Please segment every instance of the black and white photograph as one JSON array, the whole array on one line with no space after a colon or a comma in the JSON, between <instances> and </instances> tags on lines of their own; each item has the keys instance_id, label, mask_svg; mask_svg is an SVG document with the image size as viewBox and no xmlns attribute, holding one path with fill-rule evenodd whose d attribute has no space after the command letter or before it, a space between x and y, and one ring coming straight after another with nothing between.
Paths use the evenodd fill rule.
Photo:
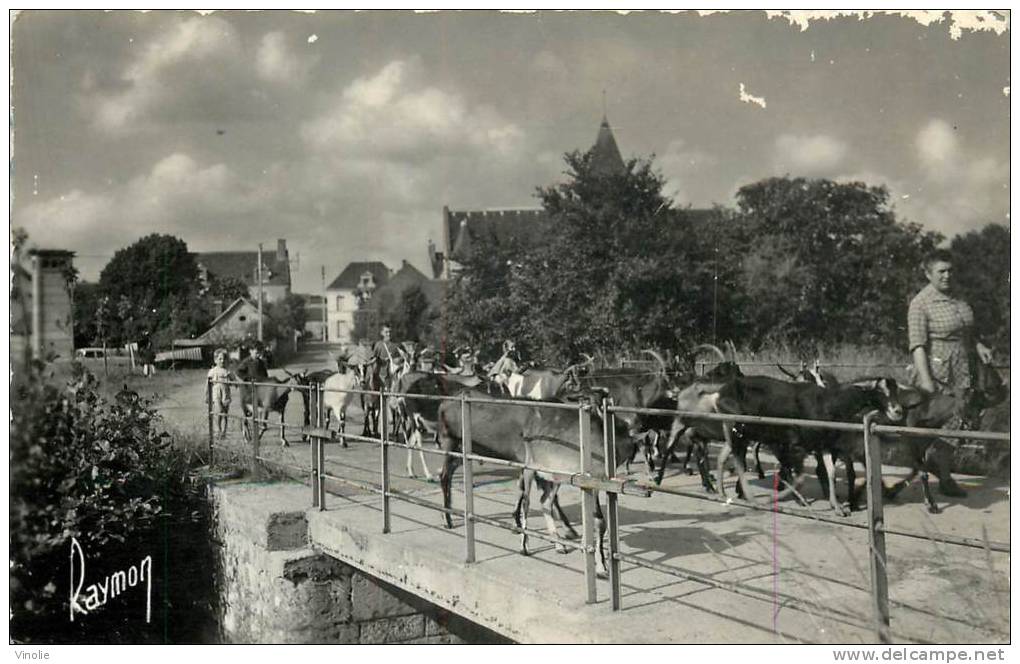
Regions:
<instances>
[{"instance_id":1,"label":"black and white photograph","mask_svg":"<svg viewBox=\"0 0 1020 664\"><path fill-rule=\"evenodd\" d=\"M1011 649L1010 504L1010 10L59 10L27 9L9 12L10 151L9 654L20 661L124 655L122 648L60 650L59 645L710 645L731 658L749 643L784 661L888 660L1005 661ZM198 650L203 661L232 651Z\"/></svg>"}]
</instances>

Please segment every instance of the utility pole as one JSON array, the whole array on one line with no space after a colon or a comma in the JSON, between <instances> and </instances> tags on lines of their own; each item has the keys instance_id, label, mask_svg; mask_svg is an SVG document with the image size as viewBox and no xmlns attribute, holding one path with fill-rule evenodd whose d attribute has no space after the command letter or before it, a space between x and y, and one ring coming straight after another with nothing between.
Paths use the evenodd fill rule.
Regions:
<instances>
[{"instance_id":1,"label":"utility pole","mask_svg":"<svg viewBox=\"0 0 1020 664\"><path fill-rule=\"evenodd\" d=\"M323 326L322 341L325 342L328 340L328 318L327 314L328 302L326 291L326 280L325 265L321 266L322 288L322 300L323 304L322 311L322 320Z\"/></svg>"},{"instance_id":2,"label":"utility pole","mask_svg":"<svg viewBox=\"0 0 1020 664\"><path fill-rule=\"evenodd\" d=\"M258 263L257 267L258 289L258 341L263 344L263 298L262 249L262 243L258 244Z\"/></svg>"}]
</instances>

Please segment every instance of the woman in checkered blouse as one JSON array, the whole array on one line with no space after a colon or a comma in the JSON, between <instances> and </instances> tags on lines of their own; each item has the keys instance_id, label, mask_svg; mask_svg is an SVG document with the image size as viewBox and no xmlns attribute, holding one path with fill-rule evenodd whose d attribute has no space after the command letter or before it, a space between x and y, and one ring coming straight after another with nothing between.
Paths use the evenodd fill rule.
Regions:
<instances>
[{"instance_id":1,"label":"woman in checkered blouse","mask_svg":"<svg viewBox=\"0 0 1020 664\"><path fill-rule=\"evenodd\" d=\"M929 283L911 300L908 316L908 335L915 373L914 380L917 387L929 393L945 393L960 396L972 386L977 362L991 363L992 351L976 339L974 332L974 314L970 305L956 297L952 288L952 266L950 252L937 249L924 262L924 271Z\"/></svg>"}]
</instances>

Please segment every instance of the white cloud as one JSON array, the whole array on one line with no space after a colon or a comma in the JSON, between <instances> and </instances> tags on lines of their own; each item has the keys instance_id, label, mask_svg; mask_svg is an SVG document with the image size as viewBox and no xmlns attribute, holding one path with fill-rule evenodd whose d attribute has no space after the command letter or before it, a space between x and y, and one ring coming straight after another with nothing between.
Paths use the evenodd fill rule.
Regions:
<instances>
[{"instance_id":1,"label":"white cloud","mask_svg":"<svg viewBox=\"0 0 1020 664\"><path fill-rule=\"evenodd\" d=\"M775 158L777 170L790 172L795 175L823 175L830 174L843 162L849 147L843 142L831 136L826 135L802 136L784 134L777 138L775 146L776 153Z\"/></svg>"},{"instance_id":2,"label":"white cloud","mask_svg":"<svg viewBox=\"0 0 1020 664\"><path fill-rule=\"evenodd\" d=\"M155 163L148 173L142 174L119 186L112 186L99 195L77 190L26 206L15 222L29 229L31 241L40 246L71 247L86 254L108 254L148 233L167 232L186 237L190 234L207 234L211 227L228 222L243 224L246 216L259 209L267 194L272 196L272 189L258 188L243 181L224 164L200 165L186 154L174 153Z\"/></svg>"},{"instance_id":3,"label":"white cloud","mask_svg":"<svg viewBox=\"0 0 1020 664\"><path fill-rule=\"evenodd\" d=\"M664 192L679 205L691 203L702 206L711 200L711 194L706 194L715 169L719 162L717 157L707 152L687 146L683 139L676 139L669 142L664 153L656 156L656 162L666 180Z\"/></svg>"},{"instance_id":4,"label":"white cloud","mask_svg":"<svg viewBox=\"0 0 1020 664\"><path fill-rule=\"evenodd\" d=\"M261 77L271 81L285 83L299 83L305 78L317 59L301 58L288 48L286 35L278 30L266 34L262 37L256 55L256 70ZM315 42L312 35L308 43Z\"/></svg>"},{"instance_id":5,"label":"white cloud","mask_svg":"<svg viewBox=\"0 0 1020 664\"><path fill-rule=\"evenodd\" d=\"M747 92L744 83L739 83L739 98L741 102L755 104L764 109L767 105L765 97L755 96Z\"/></svg>"},{"instance_id":6,"label":"white cloud","mask_svg":"<svg viewBox=\"0 0 1020 664\"><path fill-rule=\"evenodd\" d=\"M989 223L1008 223L1009 197L1009 168L1007 163L988 155L978 154L966 146L956 130L944 120L932 119L920 129L914 142L922 174L907 203L901 206L907 216L947 235L977 229Z\"/></svg>"},{"instance_id":7,"label":"white cloud","mask_svg":"<svg viewBox=\"0 0 1020 664\"><path fill-rule=\"evenodd\" d=\"M942 120L935 119L930 121L917 135L916 144L920 161L929 176L938 179L943 179L953 176L958 167L959 151L959 144L954 127Z\"/></svg>"},{"instance_id":8,"label":"white cloud","mask_svg":"<svg viewBox=\"0 0 1020 664\"><path fill-rule=\"evenodd\" d=\"M106 130L115 131L127 129L151 111L172 103L179 94L182 82L190 80L187 76L181 77L181 73L191 73L200 83L210 87L209 92L216 93L215 77L228 77L229 72L221 69L212 74L213 65L222 65L228 60L236 60L240 50L240 42L235 30L228 22L215 17L193 17L180 22L176 27L150 43L137 58L126 67L121 77L127 88L119 92L87 94L86 104L98 126Z\"/></svg>"},{"instance_id":9,"label":"white cloud","mask_svg":"<svg viewBox=\"0 0 1020 664\"><path fill-rule=\"evenodd\" d=\"M328 112L302 125L301 135L312 150L342 153L346 156L408 160L415 163L430 160L439 150L448 154L467 151L481 155L488 153L505 157L516 151L523 139L523 132L514 124L505 120L493 109L483 105L471 106L461 95L424 84L420 62L414 60L391 62L373 75L355 80L345 89Z\"/></svg>"}]
</instances>

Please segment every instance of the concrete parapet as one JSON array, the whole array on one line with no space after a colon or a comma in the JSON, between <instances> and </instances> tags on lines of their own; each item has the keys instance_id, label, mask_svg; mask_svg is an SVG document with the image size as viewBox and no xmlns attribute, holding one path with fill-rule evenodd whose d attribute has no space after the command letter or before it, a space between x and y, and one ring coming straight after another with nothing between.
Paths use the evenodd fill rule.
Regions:
<instances>
[{"instance_id":1,"label":"concrete parapet","mask_svg":"<svg viewBox=\"0 0 1020 664\"><path fill-rule=\"evenodd\" d=\"M450 625L461 625L461 631L471 632L468 622L319 551L308 545L308 523L305 514L309 500L307 487L290 483L264 484L229 482L216 485L210 490L217 518L217 538L220 543L220 620L223 640L234 643L324 643L347 644L429 643L465 643L462 638L451 633Z\"/></svg>"}]
</instances>

